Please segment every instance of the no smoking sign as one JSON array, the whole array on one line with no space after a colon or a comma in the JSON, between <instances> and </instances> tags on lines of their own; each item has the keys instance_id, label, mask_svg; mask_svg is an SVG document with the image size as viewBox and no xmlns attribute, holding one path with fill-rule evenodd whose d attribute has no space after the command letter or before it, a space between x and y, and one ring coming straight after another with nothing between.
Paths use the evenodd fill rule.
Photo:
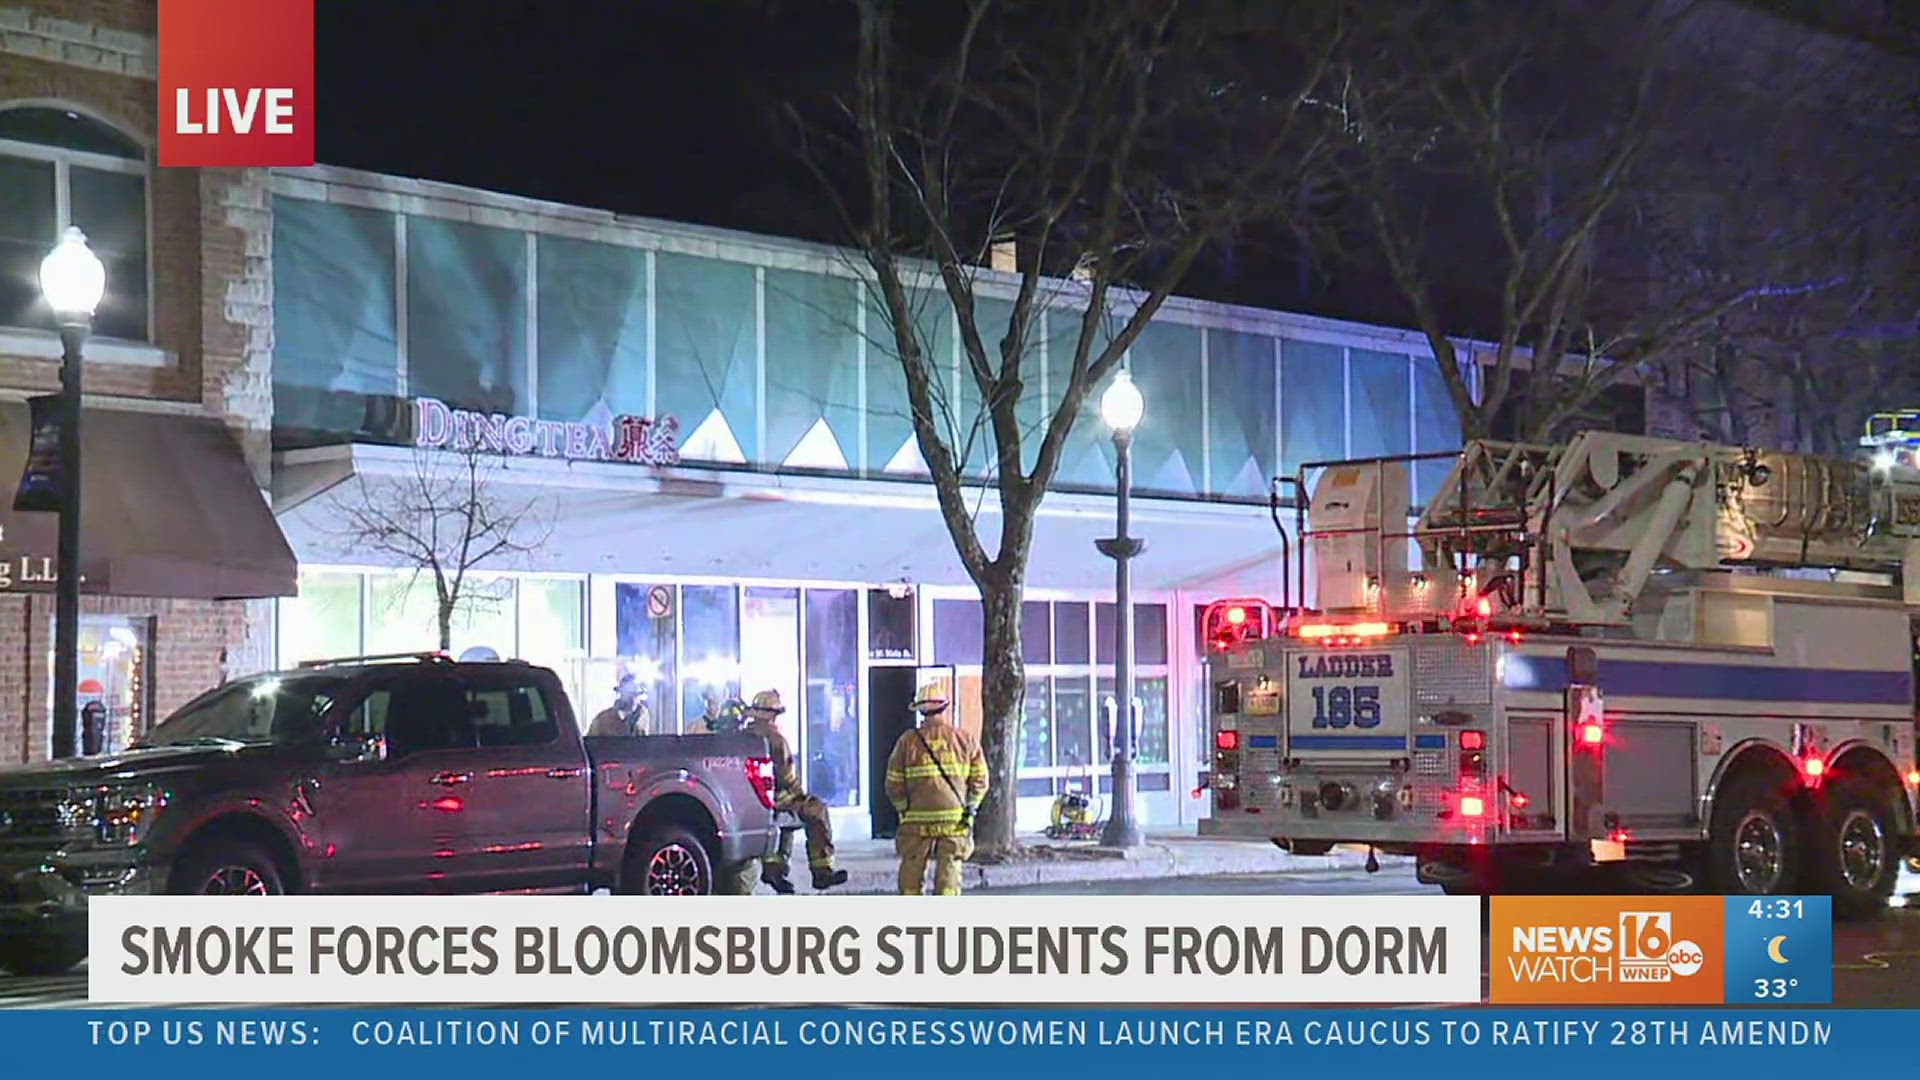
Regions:
<instances>
[{"instance_id":1,"label":"no smoking sign","mask_svg":"<svg viewBox=\"0 0 1920 1080\"><path fill-rule=\"evenodd\" d=\"M650 617L657 620L668 618L672 612L672 600L671 593L668 587L663 585L655 585L649 589L646 599L647 611Z\"/></svg>"}]
</instances>

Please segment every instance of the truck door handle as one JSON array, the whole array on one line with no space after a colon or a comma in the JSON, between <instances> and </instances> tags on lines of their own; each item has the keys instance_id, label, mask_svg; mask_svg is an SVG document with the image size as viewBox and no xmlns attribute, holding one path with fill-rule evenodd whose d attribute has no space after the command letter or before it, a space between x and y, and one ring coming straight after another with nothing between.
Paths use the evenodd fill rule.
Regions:
<instances>
[{"instance_id":1,"label":"truck door handle","mask_svg":"<svg viewBox=\"0 0 1920 1080\"><path fill-rule=\"evenodd\" d=\"M429 782L435 785L452 787L472 780L472 774L468 772L442 772L432 776Z\"/></svg>"},{"instance_id":2,"label":"truck door handle","mask_svg":"<svg viewBox=\"0 0 1920 1080\"><path fill-rule=\"evenodd\" d=\"M560 780L574 779L584 774L585 770L580 768L565 768L557 767L547 771L546 776L551 779Z\"/></svg>"}]
</instances>

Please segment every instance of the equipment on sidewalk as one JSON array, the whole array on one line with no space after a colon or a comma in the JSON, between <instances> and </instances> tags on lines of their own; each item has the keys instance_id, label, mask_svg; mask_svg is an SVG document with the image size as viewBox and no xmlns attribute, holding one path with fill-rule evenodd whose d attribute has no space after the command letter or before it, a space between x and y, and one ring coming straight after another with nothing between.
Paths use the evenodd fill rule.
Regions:
<instances>
[{"instance_id":1,"label":"equipment on sidewalk","mask_svg":"<svg viewBox=\"0 0 1920 1080\"><path fill-rule=\"evenodd\" d=\"M1044 833L1049 840L1090 841L1099 838L1102 825L1094 805L1094 779L1090 770L1084 776L1085 787L1069 786L1056 796L1052 804L1050 822Z\"/></svg>"}]
</instances>

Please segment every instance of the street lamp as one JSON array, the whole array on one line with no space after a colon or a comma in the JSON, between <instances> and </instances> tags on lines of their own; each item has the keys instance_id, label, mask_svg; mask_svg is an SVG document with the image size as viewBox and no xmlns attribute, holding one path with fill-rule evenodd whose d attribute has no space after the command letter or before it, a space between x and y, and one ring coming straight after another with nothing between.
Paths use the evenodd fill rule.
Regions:
<instances>
[{"instance_id":1,"label":"street lamp","mask_svg":"<svg viewBox=\"0 0 1920 1080\"><path fill-rule=\"evenodd\" d=\"M105 292L105 271L78 228L68 227L58 245L44 258L39 271L42 291L57 320L63 348L59 432L59 492L55 645L53 754L57 757L73 756L77 735L80 568L82 351L95 311Z\"/></svg>"},{"instance_id":2,"label":"street lamp","mask_svg":"<svg viewBox=\"0 0 1920 1080\"><path fill-rule=\"evenodd\" d=\"M1144 399L1126 369L1118 372L1100 400L1101 417L1111 429L1116 452L1116 537L1096 541L1097 550L1115 561L1115 729L1112 762L1113 804L1100 842L1107 847L1135 848L1145 841L1137 819L1134 756L1133 610L1130 595L1130 560L1145 551L1145 541L1130 537L1131 439L1144 413Z\"/></svg>"}]
</instances>

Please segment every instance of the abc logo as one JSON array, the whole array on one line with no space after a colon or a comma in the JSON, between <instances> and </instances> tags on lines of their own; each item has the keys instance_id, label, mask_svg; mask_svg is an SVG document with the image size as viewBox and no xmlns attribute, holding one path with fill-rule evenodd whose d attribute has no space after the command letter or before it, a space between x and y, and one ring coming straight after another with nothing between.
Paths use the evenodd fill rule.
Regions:
<instances>
[{"instance_id":1,"label":"abc logo","mask_svg":"<svg viewBox=\"0 0 1920 1080\"><path fill-rule=\"evenodd\" d=\"M1704 965L1704 953L1698 945L1690 941L1683 940L1674 944L1667 952L1665 960L1674 975L1683 977L1697 974Z\"/></svg>"}]
</instances>

